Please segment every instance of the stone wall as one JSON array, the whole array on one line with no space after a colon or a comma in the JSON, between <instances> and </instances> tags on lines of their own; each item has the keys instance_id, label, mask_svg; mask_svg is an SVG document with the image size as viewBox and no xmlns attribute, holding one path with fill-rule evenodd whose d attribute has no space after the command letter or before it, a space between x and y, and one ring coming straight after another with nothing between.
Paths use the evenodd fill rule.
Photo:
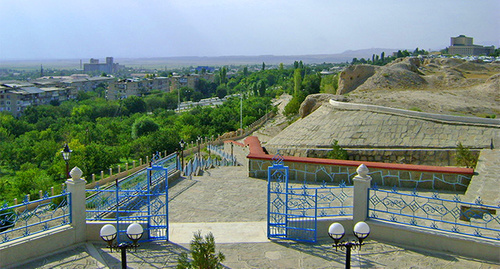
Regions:
<instances>
[{"instance_id":1,"label":"stone wall","mask_svg":"<svg viewBox=\"0 0 500 269\"><path fill-rule=\"evenodd\" d=\"M370 170L370 175L372 178L372 184L376 184L380 186L415 189L442 190L465 192L470 182L472 175L441 172L437 171L416 170L409 170L375 167L369 162L364 163ZM348 185L352 185L352 179L356 173L357 164L353 166L317 163L312 158L310 162L294 161L284 161L284 165L289 167L289 179L293 181L304 182L316 182L318 185L324 182L337 184L344 182ZM268 175L268 167L272 165L272 159L249 158L249 176L263 179L267 179Z\"/></svg>"},{"instance_id":2,"label":"stone wall","mask_svg":"<svg viewBox=\"0 0 500 269\"><path fill-rule=\"evenodd\" d=\"M396 163L422 165L449 166L456 166L455 156L456 152L454 149L346 149L348 156L348 160L380 162L387 163ZM318 158L326 158L331 149L314 149L292 148L284 148L280 149L279 148L280 154L291 156ZM275 155L278 151L276 148L266 147L270 155ZM478 157L480 150L472 150L470 151Z\"/></svg>"}]
</instances>

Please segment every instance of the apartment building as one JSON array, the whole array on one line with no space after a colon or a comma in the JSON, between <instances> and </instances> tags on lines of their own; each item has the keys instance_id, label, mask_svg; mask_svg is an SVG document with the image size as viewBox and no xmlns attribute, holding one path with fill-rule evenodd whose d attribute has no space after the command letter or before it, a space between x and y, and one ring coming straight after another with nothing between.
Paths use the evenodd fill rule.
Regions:
<instances>
[{"instance_id":1,"label":"apartment building","mask_svg":"<svg viewBox=\"0 0 500 269\"><path fill-rule=\"evenodd\" d=\"M73 88L67 87L61 88L57 87L39 88L32 84L21 83L21 84L9 83L0 85L0 112L5 111L17 117L20 116L27 107L35 105L40 105L49 104L53 101L61 102L76 98L76 94Z\"/></svg>"},{"instance_id":2,"label":"apartment building","mask_svg":"<svg viewBox=\"0 0 500 269\"><path fill-rule=\"evenodd\" d=\"M183 87L188 87L194 89L196 89L196 85L198 81L202 78L208 81L213 82L214 78L214 74L192 74L188 75L175 75L171 77L170 91L174 91Z\"/></svg>"},{"instance_id":3,"label":"apartment building","mask_svg":"<svg viewBox=\"0 0 500 269\"><path fill-rule=\"evenodd\" d=\"M166 77L154 77L156 78L132 79L127 79L116 81L109 83L107 90L106 97L109 100L113 100L124 99L130 96L141 96L149 94L152 90L158 90L162 92L166 92L170 91L170 79Z\"/></svg>"}]
</instances>

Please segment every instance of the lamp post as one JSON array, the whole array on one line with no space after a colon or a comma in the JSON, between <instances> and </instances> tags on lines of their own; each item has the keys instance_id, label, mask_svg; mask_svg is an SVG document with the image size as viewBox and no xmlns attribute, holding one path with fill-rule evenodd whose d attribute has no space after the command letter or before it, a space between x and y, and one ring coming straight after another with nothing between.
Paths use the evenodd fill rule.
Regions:
<instances>
[{"instance_id":1,"label":"lamp post","mask_svg":"<svg viewBox=\"0 0 500 269\"><path fill-rule=\"evenodd\" d=\"M233 150L233 146L234 146L232 142L231 143L231 160L234 166L234 159Z\"/></svg>"},{"instance_id":2,"label":"lamp post","mask_svg":"<svg viewBox=\"0 0 500 269\"><path fill-rule=\"evenodd\" d=\"M198 166L200 166L201 156L201 150L200 152L201 142L202 138L199 136L197 137L198 151Z\"/></svg>"},{"instance_id":3,"label":"lamp post","mask_svg":"<svg viewBox=\"0 0 500 269\"><path fill-rule=\"evenodd\" d=\"M122 265L122 269L127 269L126 252L127 248L134 248L135 252L138 246L138 240L142 237L143 233L143 229L141 225L137 223L133 223L128 226L126 233L129 239L132 240L132 243L123 242L118 245L114 243L114 239L116 239L117 235L117 231L115 227L111 224L107 224L102 227L100 231L100 237L106 242L107 242L110 249L120 250L121 252Z\"/></svg>"},{"instance_id":4,"label":"lamp post","mask_svg":"<svg viewBox=\"0 0 500 269\"><path fill-rule=\"evenodd\" d=\"M72 151L69 147L67 143L66 143L62 151L61 152L63 158L66 164L66 175L65 173L66 178L72 177L69 174L69 162L71 155Z\"/></svg>"},{"instance_id":5,"label":"lamp post","mask_svg":"<svg viewBox=\"0 0 500 269\"><path fill-rule=\"evenodd\" d=\"M182 138L181 141L179 143L181 151L181 171L183 170L184 166L184 157L183 152L185 145L186 147L186 143Z\"/></svg>"},{"instance_id":6,"label":"lamp post","mask_svg":"<svg viewBox=\"0 0 500 269\"><path fill-rule=\"evenodd\" d=\"M363 244L363 240L367 238L370 232L370 227L364 222L360 221L354 226L353 233L357 237L358 241L352 240L354 241L345 241L339 242L345 234L344 228L341 224L337 222L330 225L328 232L329 236L334 240L334 245L336 251L339 247L342 249L346 248L346 258L345 267L346 269L350 268L351 253L351 249L361 248Z\"/></svg>"},{"instance_id":7,"label":"lamp post","mask_svg":"<svg viewBox=\"0 0 500 269\"><path fill-rule=\"evenodd\" d=\"M243 93L241 93L240 96L240 131L241 129L240 133L241 131L240 135L244 134L243 133L242 122L243 117L242 116L242 111L243 111L242 107Z\"/></svg>"}]
</instances>

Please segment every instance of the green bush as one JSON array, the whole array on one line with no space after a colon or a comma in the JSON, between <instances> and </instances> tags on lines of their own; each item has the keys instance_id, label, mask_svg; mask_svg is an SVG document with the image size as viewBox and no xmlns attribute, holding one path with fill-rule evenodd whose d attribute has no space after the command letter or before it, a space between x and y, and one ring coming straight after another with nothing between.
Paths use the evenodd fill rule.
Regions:
<instances>
[{"instance_id":1,"label":"green bush","mask_svg":"<svg viewBox=\"0 0 500 269\"><path fill-rule=\"evenodd\" d=\"M203 238L200 231L199 231L194 234L194 238L191 242L190 245L192 260L189 260L187 253L182 253L179 258L177 267L178 269L191 268L202 268L206 269L225 268L220 264L225 260L225 256L221 252L215 253L215 242L213 234L211 232Z\"/></svg>"},{"instance_id":2,"label":"green bush","mask_svg":"<svg viewBox=\"0 0 500 269\"><path fill-rule=\"evenodd\" d=\"M468 147L465 147L460 143L457 145L455 159L458 167L459 166L464 166L468 168L474 168L476 165L478 160L478 156L472 152L470 150Z\"/></svg>"},{"instance_id":3,"label":"green bush","mask_svg":"<svg viewBox=\"0 0 500 269\"><path fill-rule=\"evenodd\" d=\"M333 159L343 160L347 160L348 158L348 156L347 151L338 145L338 141L336 140L334 140L332 144L332 149L329 153L328 151L328 158Z\"/></svg>"}]
</instances>

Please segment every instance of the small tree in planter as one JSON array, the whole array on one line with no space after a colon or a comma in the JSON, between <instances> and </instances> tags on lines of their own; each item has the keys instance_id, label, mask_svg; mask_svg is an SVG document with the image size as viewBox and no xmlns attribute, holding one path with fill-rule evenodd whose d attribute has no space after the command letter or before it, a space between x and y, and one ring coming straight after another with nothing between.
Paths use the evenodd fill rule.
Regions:
<instances>
[{"instance_id":1,"label":"small tree in planter","mask_svg":"<svg viewBox=\"0 0 500 269\"><path fill-rule=\"evenodd\" d=\"M338 142L337 140L333 140L332 146L332 150L328 152L328 158L333 159L343 160L347 160L348 159L348 155L346 150L344 150L340 145L339 147Z\"/></svg>"},{"instance_id":2,"label":"small tree in planter","mask_svg":"<svg viewBox=\"0 0 500 269\"><path fill-rule=\"evenodd\" d=\"M177 267L178 269L191 268L200 268L207 269L224 268L221 264L225 259L224 253L219 252L215 254L215 242L213 234L210 232L203 238L200 231L194 233L194 238L191 242L190 245L192 260L189 259L187 253L182 253L179 258Z\"/></svg>"},{"instance_id":3,"label":"small tree in planter","mask_svg":"<svg viewBox=\"0 0 500 269\"><path fill-rule=\"evenodd\" d=\"M468 147L464 147L461 142L457 145L455 159L458 166L464 166L468 168L474 168L476 165L478 160L478 156L471 152L469 148Z\"/></svg>"}]
</instances>

